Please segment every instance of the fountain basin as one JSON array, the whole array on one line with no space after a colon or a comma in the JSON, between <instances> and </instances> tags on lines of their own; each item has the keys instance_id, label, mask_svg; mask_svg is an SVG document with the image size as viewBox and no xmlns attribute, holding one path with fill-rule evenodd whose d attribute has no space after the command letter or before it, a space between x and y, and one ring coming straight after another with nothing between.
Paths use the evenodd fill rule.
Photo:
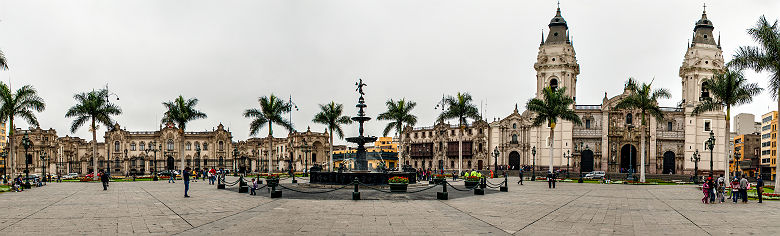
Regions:
<instances>
[{"instance_id":1,"label":"fountain basin","mask_svg":"<svg viewBox=\"0 0 780 236\"><path fill-rule=\"evenodd\" d=\"M371 185L388 185L388 179L392 177L399 176L408 178L410 184L416 183L416 173L412 172L390 172L386 173L376 172L361 172L356 171L352 172L311 172L310 183L323 184L336 184L338 185L351 184L356 177L361 183Z\"/></svg>"}]
</instances>

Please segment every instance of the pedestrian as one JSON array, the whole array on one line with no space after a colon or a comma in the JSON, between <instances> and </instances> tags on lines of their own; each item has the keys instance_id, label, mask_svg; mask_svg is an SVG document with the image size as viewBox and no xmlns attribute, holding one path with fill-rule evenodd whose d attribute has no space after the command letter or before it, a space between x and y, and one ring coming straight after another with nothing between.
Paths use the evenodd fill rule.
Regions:
<instances>
[{"instance_id":1,"label":"pedestrian","mask_svg":"<svg viewBox=\"0 0 780 236\"><path fill-rule=\"evenodd\" d=\"M524 175L523 170L519 170L518 173L519 171L519 179L518 184L523 185L523 180L524 176L522 175Z\"/></svg>"},{"instance_id":2,"label":"pedestrian","mask_svg":"<svg viewBox=\"0 0 780 236\"><path fill-rule=\"evenodd\" d=\"M739 182L740 194L743 203L747 203L748 201L747 195L747 191L749 184L748 180L746 179L746 175L744 174L743 173L742 177Z\"/></svg>"},{"instance_id":3,"label":"pedestrian","mask_svg":"<svg viewBox=\"0 0 780 236\"><path fill-rule=\"evenodd\" d=\"M704 196L701 201L705 204L708 204L709 202L709 196L710 190L709 192L710 185L709 181L707 181L703 183L702 187L702 191Z\"/></svg>"},{"instance_id":4,"label":"pedestrian","mask_svg":"<svg viewBox=\"0 0 780 236\"><path fill-rule=\"evenodd\" d=\"M168 171L169 177L168 183L175 183L175 179L176 173L172 170L170 170Z\"/></svg>"},{"instance_id":5,"label":"pedestrian","mask_svg":"<svg viewBox=\"0 0 780 236\"><path fill-rule=\"evenodd\" d=\"M716 197L715 189L717 189L717 186L714 180L710 177L708 177L707 180L709 183L709 192L708 196L710 197L709 202L710 203L716 203L715 199Z\"/></svg>"},{"instance_id":6,"label":"pedestrian","mask_svg":"<svg viewBox=\"0 0 780 236\"><path fill-rule=\"evenodd\" d=\"M256 191L258 188L258 183L256 179L254 178L252 178L252 185L250 195L256 195Z\"/></svg>"},{"instance_id":7,"label":"pedestrian","mask_svg":"<svg viewBox=\"0 0 780 236\"><path fill-rule=\"evenodd\" d=\"M555 178L556 178L555 174L551 171L549 172L548 173L548 188L553 189L551 188L555 188L556 181Z\"/></svg>"},{"instance_id":8,"label":"pedestrian","mask_svg":"<svg viewBox=\"0 0 780 236\"><path fill-rule=\"evenodd\" d=\"M105 192L107 189L109 180L109 176L105 173L101 171L100 173L101 181Z\"/></svg>"},{"instance_id":9,"label":"pedestrian","mask_svg":"<svg viewBox=\"0 0 780 236\"><path fill-rule=\"evenodd\" d=\"M764 182L760 176L760 174L757 179L756 188L757 193L758 197L758 203L762 203L763 197L762 195L763 193Z\"/></svg>"},{"instance_id":10,"label":"pedestrian","mask_svg":"<svg viewBox=\"0 0 780 236\"><path fill-rule=\"evenodd\" d=\"M718 188L717 189L717 200L721 203L725 202L725 179L722 174L721 174L717 180L716 185L717 183Z\"/></svg>"},{"instance_id":11,"label":"pedestrian","mask_svg":"<svg viewBox=\"0 0 780 236\"><path fill-rule=\"evenodd\" d=\"M731 191L732 195L731 197L733 201L733 203L737 203L737 202L740 197L739 182L739 178L735 176L733 180L731 182Z\"/></svg>"},{"instance_id":12,"label":"pedestrian","mask_svg":"<svg viewBox=\"0 0 780 236\"><path fill-rule=\"evenodd\" d=\"M186 167L183 172L183 179L185 188L184 193L184 197L186 198L191 197L188 195L190 176L191 176L190 169L189 167Z\"/></svg>"}]
</instances>

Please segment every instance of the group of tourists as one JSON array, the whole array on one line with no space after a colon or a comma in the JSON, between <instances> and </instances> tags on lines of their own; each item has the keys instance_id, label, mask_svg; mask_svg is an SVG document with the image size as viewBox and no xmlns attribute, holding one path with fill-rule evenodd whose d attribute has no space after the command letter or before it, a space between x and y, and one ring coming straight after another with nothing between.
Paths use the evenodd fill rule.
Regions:
<instances>
[{"instance_id":1,"label":"group of tourists","mask_svg":"<svg viewBox=\"0 0 780 236\"><path fill-rule=\"evenodd\" d=\"M726 199L726 186L729 185L731 195L727 198L732 200L733 203L737 203L740 199L742 203L748 203L748 196L747 191L753 186L747 179L745 175L740 176L736 176L729 182L721 175L715 180L709 178L702 184L702 190L704 197L700 200L705 204L724 203ZM758 176L755 186L758 200L758 204L763 202L763 192L764 182L760 176Z\"/></svg>"}]
</instances>

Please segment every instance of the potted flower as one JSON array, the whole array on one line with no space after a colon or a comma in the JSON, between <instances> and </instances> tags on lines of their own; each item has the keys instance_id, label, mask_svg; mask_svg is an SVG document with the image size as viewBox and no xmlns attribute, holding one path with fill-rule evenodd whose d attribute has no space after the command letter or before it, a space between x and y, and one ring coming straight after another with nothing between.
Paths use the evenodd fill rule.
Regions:
<instances>
[{"instance_id":1,"label":"potted flower","mask_svg":"<svg viewBox=\"0 0 780 236\"><path fill-rule=\"evenodd\" d=\"M480 181L480 177L476 176L468 176L465 180L465 187L468 188L472 188L478 185Z\"/></svg>"},{"instance_id":2,"label":"potted flower","mask_svg":"<svg viewBox=\"0 0 780 236\"><path fill-rule=\"evenodd\" d=\"M388 179L388 184L389 182L391 192L406 192L408 187L409 179L405 177L397 176L395 176Z\"/></svg>"},{"instance_id":3,"label":"potted flower","mask_svg":"<svg viewBox=\"0 0 780 236\"><path fill-rule=\"evenodd\" d=\"M279 176L275 174L270 174L272 175L268 175L265 177L268 186L273 188L274 187L278 186L279 182Z\"/></svg>"},{"instance_id":4,"label":"potted flower","mask_svg":"<svg viewBox=\"0 0 780 236\"><path fill-rule=\"evenodd\" d=\"M434 175L433 179L433 183L438 185L442 183L446 177L445 175L441 174L437 174L435 175Z\"/></svg>"}]
</instances>

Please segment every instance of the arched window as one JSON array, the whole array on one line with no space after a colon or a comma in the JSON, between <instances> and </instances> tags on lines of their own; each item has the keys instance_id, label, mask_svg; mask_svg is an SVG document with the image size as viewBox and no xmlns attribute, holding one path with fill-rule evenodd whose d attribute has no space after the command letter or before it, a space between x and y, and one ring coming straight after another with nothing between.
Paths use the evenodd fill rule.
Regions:
<instances>
[{"instance_id":1,"label":"arched window","mask_svg":"<svg viewBox=\"0 0 780 236\"><path fill-rule=\"evenodd\" d=\"M706 88L708 87L708 83L707 82L703 82L701 86L701 97L702 99L707 98L709 98L709 92Z\"/></svg>"},{"instance_id":2,"label":"arched window","mask_svg":"<svg viewBox=\"0 0 780 236\"><path fill-rule=\"evenodd\" d=\"M208 150L208 145L209 147L208 143L203 143L203 150L207 150L206 151Z\"/></svg>"},{"instance_id":3,"label":"arched window","mask_svg":"<svg viewBox=\"0 0 780 236\"><path fill-rule=\"evenodd\" d=\"M167 142L167 150L170 151L174 150L174 143L172 139L169 139Z\"/></svg>"},{"instance_id":4,"label":"arched window","mask_svg":"<svg viewBox=\"0 0 780 236\"><path fill-rule=\"evenodd\" d=\"M120 150L120 143L119 141L115 141L114 144L114 150L115 152L119 152Z\"/></svg>"},{"instance_id":5,"label":"arched window","mask_svg":"<svg viewBox=\"0 0 780 236\"><path fill-rule=\"evenodd\" d=\"M200 143L196 141L195 144L195 148L196 150L200 149Z\"/></svg>"},{"instance_id":6,"label":"arched window","mask_svg":"<svg viewBox=\"0 0 780 236\"><path fill-rule=\"evenodd\" d=\"M516 129L517 128L516 123L513 123L513 129Z\"/></svg>"},{"instance_id":7,"label":"arched window","mask_svg":"<svg viewBox=\"0 0 780 236\"><path fill-rule=\"evenodd\" d=\"M556 91L558 87L558 82L557 78L552 78L550 81L550 86L554 92L555 91Z\"/></svg>"},{"instance_id":8,"label":"arched window","mask_svg":"<svg viewBox=\"0 0 780 236\"><path fill-rule=\"evenodd\" d=\"M512 137L512 143L518 143L518 138L517 134L513 134Z\"/></svg>"},{"instance_id":9,"label":"arched window","mask_svg":"<svg viewBox=\"0 0 780 236\"><path fill-rule=\"evenodd\" d=\"M145 151L145 143L144 142L140 142L140 149L138 150L142 151Z\"/></svg>"},{"instance_id":10,"label":"arched window","mask_svg":"<svg viewBox=\"0 0 780 236\"><path fill-rule=\"evenodd\" d=\"M189 142L188 141L185 145L185 147L187 151L191 150L191 143Z\"/></svg>"},{"instance_id":11,"label":"arched window","mask_svg":"<svg viewBox=\"0 0 780 236\"><path fill-rule=\"evenodd\" d=\"M218 149L219 151L223 151L224 149L224 145L223 141L219 141L218 145Z\"/></svg>"},{"instance_id":12,"label":"arched window","mask_svg":"<svg viewBox=\"0 0 780 236\"><path fill-rule=\"evenodd\" d=\"M627 114L626 117L626 124L632 124L633 122L633 115L631 114Z\"/></svg>"},{"instance_id":13,"label":"arched window","mask_svg":"<svg viewBox=\"0 0 780 236\"><path fill-rule=\"evenodd\" d=\"M135 151L136 149L136 143L131 143L130 147L130 151Z\"/></svg>"}]
</instances>

